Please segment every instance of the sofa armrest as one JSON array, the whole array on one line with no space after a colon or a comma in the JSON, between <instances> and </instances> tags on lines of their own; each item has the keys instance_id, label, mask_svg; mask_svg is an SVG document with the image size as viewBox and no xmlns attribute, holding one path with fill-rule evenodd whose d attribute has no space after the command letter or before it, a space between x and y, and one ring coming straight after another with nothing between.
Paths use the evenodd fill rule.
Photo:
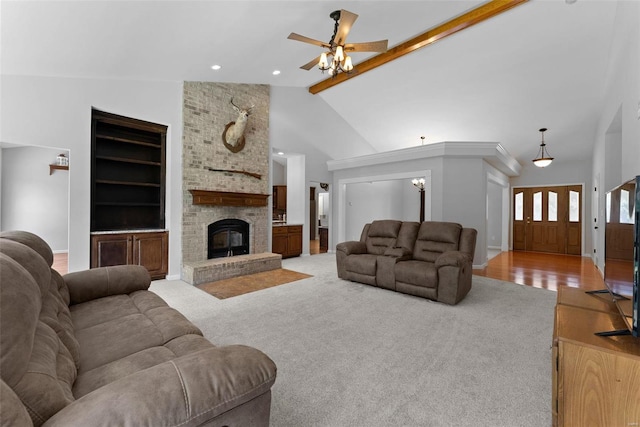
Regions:
<instances>
[{"instance_id":1,"label":"sofa armrest","mask_svg":"<svg viewBox=\"0 0 640 427\"><path fill-rule=\"evenodd\" d=\"M198 351L135 373L95 390L70 404L47 421L44 426L97 425L148 425L199 426L220 415L269 391L276 379L276 367L272 360L257 349L240 345L234 345Z\"/></svg>"},{"instance_id":2,"label":"sofa armrest","mask_svg":"<svg viewBox=\"0 0 640 427\"><path fill-rule=\"evenodd\" d=\"M472 262L472 261L469 255L465 253L457 251L450 251L442 254L436 259L435 264L436 268L447 266L460 267L464 266Z\"/></svg>"},{"instance_id":3,"label":"sofa armrest","mask_svg":"<svg viewBox=\"0 0 640 427\"><path fill-rule=\"evenodd\" d=\"M472 257L465 253L458 251L444 252L436 259L435 263L438 273L438 280L437 301L453 305L461 301L467 294L470 290L472 285Z\"/></svg>"},{"instance_id":4,"label":"sofa armrest","mask_svg":"<svg viewBox=\"0 0 640 427\"><path fill-rule=\"evenodd\" d=\"M128 294L136 291L148 289L151 281L149 273L145 267L134 265L121 265L119 266L104 267L65 274L63 278L69 289L70 299L70 304L76 304L108 296L124 294Z\"/></svg>"},{"instance_id":5,"label":"sofa armrest","mask_svg":"<svg viewBox=\"0 0 640 427\"><path fill-rule=\"evenodd\" d=\"M348 242L343 242L336 245L336 251L342 252L346 255L357 254L367 254L367 248L365 243L361 241L346 241Z\"/></svg>"}]
</instances>

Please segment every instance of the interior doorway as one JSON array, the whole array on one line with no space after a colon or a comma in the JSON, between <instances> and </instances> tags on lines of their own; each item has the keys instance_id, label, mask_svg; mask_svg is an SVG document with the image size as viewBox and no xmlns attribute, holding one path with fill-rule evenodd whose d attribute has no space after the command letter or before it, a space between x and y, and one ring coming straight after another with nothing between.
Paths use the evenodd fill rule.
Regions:
<instances>
[{"instance_id":1,"label":"interior doorway","mask_svg":"<svg viewBox=\"0 0 640 427\"><path fill-rule=\"evenodd\" d=\"M562 254L581 255L582 251L582 208L582 185L568 185L566 186L557 186L514 188L513 197L513 249L517 251L530 251Z\"/></svg>"},{"instance_id":2,"label":"interior doorway","mask_svg":"<svg viewBox=\"0 0 640 427\"><path fill-rule=\"evenodd\" d=\"M329 183L324 183L311 181L309 202L309 241L310 255L314 255L328 252L329 218Z\"/></svg>"}]
</instances>

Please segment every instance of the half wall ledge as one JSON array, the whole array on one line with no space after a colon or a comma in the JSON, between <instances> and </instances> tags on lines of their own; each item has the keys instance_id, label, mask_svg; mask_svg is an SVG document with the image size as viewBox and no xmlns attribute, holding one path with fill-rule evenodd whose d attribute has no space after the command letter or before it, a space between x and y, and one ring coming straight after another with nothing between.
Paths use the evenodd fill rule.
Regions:
<instances>
[{"instance_id":1,"label":"half wall ledge","mask_svg":"<svg viewBox=\"0 0 640 427\"><path fill-rule=\"evenodd\" d=\"M248 254L229 257L215 258L202 261L190 262L184 262L182 269L182 280L192 285L196 285L252 274L279 269L281 268L282 255L273 253L260 253L258 254Z\"/></svg>"}]
</instances>

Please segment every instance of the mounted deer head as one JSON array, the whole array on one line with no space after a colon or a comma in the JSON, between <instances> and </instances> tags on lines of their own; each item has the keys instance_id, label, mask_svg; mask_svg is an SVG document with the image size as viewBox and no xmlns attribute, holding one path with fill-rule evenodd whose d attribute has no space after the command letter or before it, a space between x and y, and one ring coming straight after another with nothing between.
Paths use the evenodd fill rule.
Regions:
<instances>
[{"instance_id":1,"label":"mounted deer head","mask_svg":"<svg viewBox=\"0 0 640 427\"><path fill-rule=\"evenodd\" d=\"M245 142L244 135L245 130L249 116L254 105L244 109L239 107L233 103L233 98L231 98L230 103L238 114L236 121L227 124L223 133L222 137L224 145L232 152L238 152L242 150Z\"/></svg>"}]
</instances>

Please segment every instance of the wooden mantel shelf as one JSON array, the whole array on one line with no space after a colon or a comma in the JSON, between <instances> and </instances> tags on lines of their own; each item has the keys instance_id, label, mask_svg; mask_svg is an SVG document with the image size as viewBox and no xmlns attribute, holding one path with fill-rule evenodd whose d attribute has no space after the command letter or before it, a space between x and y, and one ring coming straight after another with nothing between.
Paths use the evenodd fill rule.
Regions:
<instances>
[{"instance_id":1,"label":"wooden mantel shelf","mask_svg":"<svg viewBox=\"0 0 640 427\"><path fill-rule=\"evenodd\" d=\"M258 207L267 206L267 198L271 195L267 194L243 193L214 191L190 189L189 191L192 195L193 201L193 205L231 206L239 206Z\"/></svg>"}]
</instances>

